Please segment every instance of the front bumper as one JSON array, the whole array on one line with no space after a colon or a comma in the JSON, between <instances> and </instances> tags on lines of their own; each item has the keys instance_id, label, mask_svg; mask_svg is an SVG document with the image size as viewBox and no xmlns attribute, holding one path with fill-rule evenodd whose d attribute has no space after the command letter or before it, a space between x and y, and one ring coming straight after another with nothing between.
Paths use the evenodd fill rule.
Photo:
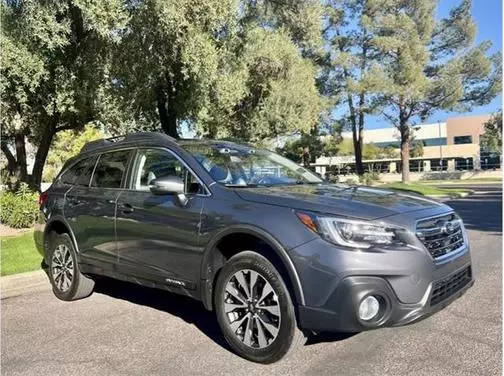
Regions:
<instances>
[{"instance_id":1,"label":"front bumper","mask_svg":"<svg viewBox=\"0 0 504 376\"><path fill-rule=\"evenodd\" d=\"M319 331L357 332L384 327L402 326L416 322L428 317L447 306L466 292L474 283L470 263L442 280L431 283L420 302L411 304L400 303L387 280L381 277L359 276L347 277L341 282L331 298L330 306L335 305L336 309L303 306L299 307L299 318L301 327L308 330ZM377 318L370 321L360 320L357 313L359 304L368 295L379 296L383 307L381 308ZM443 296L442 291L447 291Z\"/></svg>"},{"instance_id":2,"label":"front bumper","mask_svg":"<svg viewBox=\"0 0 504 376\"><path fill-rule=\"evenodd\" d=\"M305 300L305 304L298 307L298 316L300 327L305 330L343 332L358 332L383 327L399 326L409 324L427 317L445 307L466 292L474 283L469 246L450 259L437 264L425 249L405 249L380 252L351 251L339 249L321 239L317 239L291 250L291 255L301 280ZM360 302L368 295L378 296L382 307L377 318L366 322L358 318L358 309Z\"/></svg>"}]
</instances>

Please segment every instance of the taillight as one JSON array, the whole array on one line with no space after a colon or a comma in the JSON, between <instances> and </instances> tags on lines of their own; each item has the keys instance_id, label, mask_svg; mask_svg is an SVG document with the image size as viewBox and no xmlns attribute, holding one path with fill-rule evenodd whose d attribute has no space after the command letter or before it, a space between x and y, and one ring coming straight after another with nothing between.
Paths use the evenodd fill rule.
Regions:
<instances>
[{"instance_id":1,"label":"taillight","mask_svg":"<svg viewBox=\"0 0 504 376\"><path fill-rule=\"evenodd\" d=\"M41 206L46 202L49 197L49 195L47 191L42 193L39 196L39 206Z\"/></svg>"}]
</instances>

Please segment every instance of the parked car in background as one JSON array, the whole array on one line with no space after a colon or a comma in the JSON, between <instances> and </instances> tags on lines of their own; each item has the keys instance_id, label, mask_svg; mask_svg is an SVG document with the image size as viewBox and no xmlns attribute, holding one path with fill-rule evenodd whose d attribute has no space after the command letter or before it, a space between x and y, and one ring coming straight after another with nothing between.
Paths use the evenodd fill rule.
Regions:
<instances>
[{"instance_id":1,"label":"parked car in background","mask_svg":"<svg viewBox=\"0 0 504 376\"><path fill-rule=\"evenodd\" d=\"M462 220L449 206L423 197L376 188L330 184L304 168L270 151L223 141L195 140L176 140L159 133L137 133L118 138L95 141L86 145L78 155L67 162L49 190L41 195L40 217L35 236L44 258L55 295L64 301L85 298L92 293L97 274L186 295L202 301L207 310L214 310L225 338L235 353L255 362L270 363L277 361L298 345L303 344L306 333L329 331L357 332L384 327L405 325L424 318L441 309L463 294L473 283L469 244Z\"/></svg>"}]
</instances>

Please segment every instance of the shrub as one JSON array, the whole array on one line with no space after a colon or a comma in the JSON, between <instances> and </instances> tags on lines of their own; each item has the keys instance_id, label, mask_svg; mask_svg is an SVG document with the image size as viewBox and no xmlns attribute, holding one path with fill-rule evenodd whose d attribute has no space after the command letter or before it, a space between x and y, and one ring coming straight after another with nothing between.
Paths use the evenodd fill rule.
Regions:
<instances>
[{"instance_id":1,"label":"shrub","mask_svg":"<svg viewBox=\"0 0 504 376\"><path fill-rule=\"evenodd\" d=\"M379 181L379 174L376 172L367 172L360 176L359 179L360 183L362 183L366 185L371 185L375 182Z\"/></svg>"},{"instance_id":2,"label":"shrub","mask_svg":"<svg viewBox=\"0 0 504 376\"><path fill-rule=\"evenodd\" d=\"M340 182L340 178L339 175L330 173L330 174L327 175L326 180L332 183L338 183Z\"/></svg>"},{"instance_id":3,"label":"shrub","mask_svg":"<svg viewBox=\"0 0 504 376\"><path fill-rule=\"evenodd\" d=\"M38 194L29 190L28 186L22 183L16 192L9 192L5 191L0 193L0 222L14 228L24 228L33 226L37 218L39 209L38 200Z\"/></svg>"},{"instance_id":4,"label":"shrub","mask_svg":"<svg viewBox=\"0 0 504 376\"><path fill-rule=\"evenodd\" d=\"M347 180L346 178L345 184L350 185L356 185L357 183L357 181L355 179L349 178Z\"/></svg>"}]
</instances>

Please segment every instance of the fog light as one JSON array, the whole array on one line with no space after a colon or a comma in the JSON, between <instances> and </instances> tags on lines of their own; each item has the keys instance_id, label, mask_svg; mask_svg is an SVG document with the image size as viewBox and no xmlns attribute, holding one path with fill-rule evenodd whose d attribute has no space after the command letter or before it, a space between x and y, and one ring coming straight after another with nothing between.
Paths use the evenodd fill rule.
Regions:
<instances>
[{"instance_id":1,"label":"fog light","mask_svg":"<svg viewBox=\"0 0 504 376\"><path fill-rule=\"evenodd\" d=\"M373 296L367 296L366 298L361 301L359 308L359 318L365 321L371 320L373 318L378 314L380 306L378 300Z\"/></svg>"}]
</instances>

